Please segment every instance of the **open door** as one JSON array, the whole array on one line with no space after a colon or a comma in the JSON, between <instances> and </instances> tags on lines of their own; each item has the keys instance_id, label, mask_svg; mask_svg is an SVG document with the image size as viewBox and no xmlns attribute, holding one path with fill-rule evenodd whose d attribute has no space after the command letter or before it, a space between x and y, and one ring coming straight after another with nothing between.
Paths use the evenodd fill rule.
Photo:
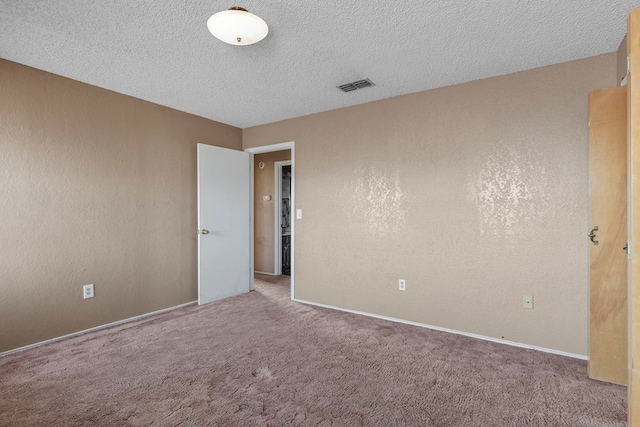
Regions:
<instances>
[{"instance_id":1,"label":"open door","mask_svg":"<svg viewBox=\"0 0 640 427\"><path fill-rule=\"evenodd\" d=\"M252 285L251 240L251 154L238 151L199 143L197 147L198 221L198 303L203 304L250 291Z\"/></svg>"},{"instance_id":2,"label":"open door","mask_svg":"<svg viewBox=\"0 0 640 427\"><path fill-rule=\"evenodd\" d=\"M640 253L636 248L640 243L640 220L637 216L640 211L640 149L640 82L637 78L640 68L640 9L633 9L629 16L627 26L627 44L628 66L627 86L628 106L628 144L629 166L628 182L629 186L628 214L629 224L629 240L631 248L629 267L628 305L629 315L628 324L629 350L628 423L629 427L640 427Z\"/></svg>"},{"instance_id":3,"label":"open door","mask_svg":"<svg viewBox=\"0 0 640 427\"><path fill-rule=\"evenodd\" d=\"M627 90L624 86L593 91L589 95L590 141L590 216L591 226L590 239L590 289L589 356L588 371L591 378L623 385L628 383L627 350L627 254L623 251L627 241Z\"/></svg>"}]
</instances>

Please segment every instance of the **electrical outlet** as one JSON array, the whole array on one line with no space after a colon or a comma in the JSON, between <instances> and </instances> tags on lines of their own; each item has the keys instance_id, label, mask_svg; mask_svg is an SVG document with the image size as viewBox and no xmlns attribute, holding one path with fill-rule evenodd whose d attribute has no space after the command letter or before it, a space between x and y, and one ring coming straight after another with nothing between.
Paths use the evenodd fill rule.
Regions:
<instances>
[{"instance_id":1,"label":"electrical outlet","mask_svg":"<svg viewBox=\"0 0 640 427\"><path fill-rule=\"evenodd\" d=\"M297 209L296 212L296 219L302 219L302 209Z\"/></svg>"},{"instance_id":2,"label":"electrical outlet","mask_svg":"<svg viewBox=\"0 0 640 427\"><path fill-rule=\"evenodd\" d=\"M529 295L524 295L523 298L523 307L527 309L533 309L533 296Z\"/></svg>"},{"instance_id":3,"label":"electrical outlet","mask_svg":"<svg viewBox=\"0 0 640 427\"><path fill-rule=\"evenodd\" d=\"M403 291L406 290L406 281L403 279L399 279L399 290Z\"/></svg>"},{"instance_id":4,"label":"electrical outlet","mask_svg":"<svg viewBox=\"0 0 640 427\"><path fill-rule=\"evenodd\" d=\"M94 297L94 286L93 284L83 285L83 298L85 299Z\"/></svg>"}]
</instances>

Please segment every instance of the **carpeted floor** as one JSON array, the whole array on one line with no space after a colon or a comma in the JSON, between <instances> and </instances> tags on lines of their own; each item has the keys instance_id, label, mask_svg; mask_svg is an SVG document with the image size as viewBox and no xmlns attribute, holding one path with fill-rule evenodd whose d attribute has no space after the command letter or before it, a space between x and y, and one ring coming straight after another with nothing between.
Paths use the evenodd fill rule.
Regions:
<instances>
[{"instance_id":1,"label":"carpeted floor","mask_svg":"<svg viewBox=\"0 0 640 427\"><path fill-rule=\"evenodd\" d=\"M290 302L288 278L257 277L256 291L200 307L193 306L0 358L0 426L438 426L626 426L626 388L589 380L585 372L587 362Z\"/></svg>"}]
</instances>

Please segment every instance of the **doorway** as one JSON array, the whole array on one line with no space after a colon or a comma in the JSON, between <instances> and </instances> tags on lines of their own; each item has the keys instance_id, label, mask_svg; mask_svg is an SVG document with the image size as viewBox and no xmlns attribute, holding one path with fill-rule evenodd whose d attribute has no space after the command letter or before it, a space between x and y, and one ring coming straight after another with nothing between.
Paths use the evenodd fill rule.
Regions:
<instances>
[{"instance_id":1,"label":"doorway","mask_svg":"<svg viewBox=\"0 0 640 427\"><path fill-rule=\"evenodd\" d=\"M278 144L244 149L247 153L252 154L252 178L251 199L254 204L253 208L251 236L251 250L254 255L254 271L275 275L282 274L282 248L283 230L287 232L284 237L285 245L289 240L288 251L290 258L288 268L291 279L291 299L295 297L295 223L294 216L290 214L295 211L295 142L287 142ZM288 204L290 216L288 227L284 230L278 220L281 216L282 196L282 182L275 177L279 168L281 173L282 164L276 169L274 160L269 180L273 188L265 191L261 188L256 188L255 173L263 168L268 168L269 165L256 159L259 155L285 151L289 150L290 154L290 160L282 159L278 161L288 163L290 178L289 200ZM273 256L270 261L265 262L257 257L262 255L260 251L265 249L265 234L257 235L256 231L260 232L260 227L265 224L263 218L258 218L258 211L266 206L270 211L270 228L268 250ZM277 192L276 186L280 187Z\"/></svg>"}]
</instances>

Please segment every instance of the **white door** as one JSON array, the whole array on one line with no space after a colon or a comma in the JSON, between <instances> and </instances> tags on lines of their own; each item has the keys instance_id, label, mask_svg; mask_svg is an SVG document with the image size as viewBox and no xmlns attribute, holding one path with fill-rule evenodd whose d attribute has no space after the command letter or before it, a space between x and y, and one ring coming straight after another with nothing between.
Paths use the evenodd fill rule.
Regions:
<instances>
[{"instance_id":1,"label":"white door","mask_svg":"<svg viewBox=\"0 0 640 427\"><path fill-rule=\"evenodd\" d=\"M249 291L251 287L251 204L250 169L251 157L249 153L202 144L198 144L198 176L198 303L203 304Z\"/></svg>"}]
</instances>

